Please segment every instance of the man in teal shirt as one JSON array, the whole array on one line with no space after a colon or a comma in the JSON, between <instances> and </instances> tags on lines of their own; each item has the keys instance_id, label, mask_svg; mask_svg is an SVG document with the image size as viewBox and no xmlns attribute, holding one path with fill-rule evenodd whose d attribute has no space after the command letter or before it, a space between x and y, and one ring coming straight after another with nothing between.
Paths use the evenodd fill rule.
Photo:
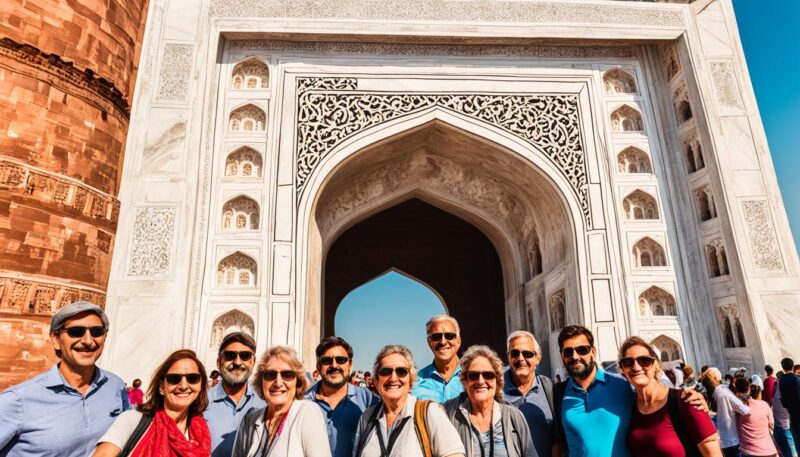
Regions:
<instances>
[{"instance_id":1,"label":"man in teal shirt","mask_svg":"<svg viewBox=\"0 0 800 457\"><path fill-rule=\"evenodd\" d=\"M464 389L459 377L460 368L458 354L461 343L458 323L453 317L446 315L441 315L431 318L426 324L427 342L434 356L433 363L425 367L418 372L417 381L411 392L417 399L426 400L431 400L441 403L458 396Z\"/></svg>"}]
</instances>

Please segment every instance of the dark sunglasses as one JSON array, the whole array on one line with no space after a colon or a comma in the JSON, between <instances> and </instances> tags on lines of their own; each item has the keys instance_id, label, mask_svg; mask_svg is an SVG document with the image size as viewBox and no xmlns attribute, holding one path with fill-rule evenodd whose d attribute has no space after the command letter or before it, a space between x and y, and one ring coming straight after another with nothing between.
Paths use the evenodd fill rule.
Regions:
<instances>
[{"instance_id":1,"label":"dark sunglasses","mask_svg":"<svg viewBox=\"0 0 800 457\"><path fill-rule=\"evenodd\" d=\"M496 373L492 371L468 371L464 374L467 380L473 382L478 381L480 377L487 381L492 381L496 379Z\"/></svg>"},{"instance_id":2,"label":"dark sunglasses","mask_svg":"<svg viewBox=\"0 0 800 457\"><path fill-rule=\"evenodd\" d=\"M350 360L349 357L343 356L324 356L319 359L320 365L325 366L331 365L335 361L339 365L344 365Z\"/></svg>"},{"instance_id":3,"label":"dark sunglasses","mask_svg":"<svg viewBox=\"0 0 800 457\"><path fill-rule=\"evenodd\" d=\"M581 345L583 346L571 347L567 347L562 349L562 356L567 358L572 357L575 352L580 356L585 356L591 352L592 347L588 345Z\"/></svg>"},{"instance_id":4,"label":"dark sunglasses","mask_svg":"<svg viewBox=\"0 0 800 457\"><path fill-rule=\"evenodd\" d=\"M514 359L518 358L521 354L524 358L528 359L533 358L537 355L537 353L533 351L522 350L522 351L516 349L512 349L514 350L509 351L509 355Z\"/></svg>"},{"instance_id":5,"label":"dark sunglasses","mask_svg":"<svg viewBox=\"0 0 800 457\"><path fill-rule=\"evenodd\" d=\"M448 332L444 333L433 333L429 335L428 336L429 339L434 342L438 342L442 340L442 338L446 339L447 341L451 341L455 339L457 335L456 333Z\"/></svg>"},{"instance_id":6,"label":"dark sunglasses","mask_svg":"<svg viewBox=\"0 0 800 457\"><path fill-rule=\"evenodd\" d=\"M68 334L72 338L83 338L87 330L90 332L91 337L98 338L106 334L107 330L104 326L93 326L89 327L83 326L75 326L71 327L60 329L60 332Z\"/></svg>"},{"instance_id":7,"label":"dark sunglasses","mask_svg":"<svg viewBox=\"0 0 800 457\"><path fill-rule=\"evenodd\" d=\"M392 373L396 373L398 378L406 378L409 374L409 369L405 367L380 367L377 373L381 377L391 377Z\"/></svg>"},{"instance_id":8,"label":"dark sunglasses","mask_svg":"<svg viewBox=\"0 0 800 457\"><path fill-rule=\"evenodd\" d=\"M625 357L619 360L619 366L626 369L634 367L634 363L638 363L641 368L646 369L650 368L654 363L656 359L650 356L640 356L636 357Z\"/></svg>"},{"instance_id":9,"label":"dark sunglasses","mask_svg":"<svg viewBox=\"0 0 800 457\"><path fill-rule=\"evenodd\" d=\"M279 374L283 381L294 381L297 377L297 372L288 370L282 371L271 370L267 370L261 373L262 379L266 381L275 381Z\"/></svg>"},{"instance_id":10,"label":"dark sunglasses","mask_svg":"<svg viewBox=\"0 0 800 457\"><path fill-rule=\"evenodd\" d=\"M201 374L197 373L190 373L188 374L167 374L163 377L169 385L176 385L180 384L181 380L185 378L188 384L192 384L192 385L200 383L202 380Z\"/></svg>"},{"instance_id":11,"label":"dark sunglasses","mask_svg":"<svg viewBox=\"0 0 800 457\"><path fill-rule=\"evenodd\" d=\"M243 362L249 361L253 356L255 354L251 351L234 351L226 350L221 352L223 359L228 362L236 360L237 356Z\"/></svg>"}]
</instances>

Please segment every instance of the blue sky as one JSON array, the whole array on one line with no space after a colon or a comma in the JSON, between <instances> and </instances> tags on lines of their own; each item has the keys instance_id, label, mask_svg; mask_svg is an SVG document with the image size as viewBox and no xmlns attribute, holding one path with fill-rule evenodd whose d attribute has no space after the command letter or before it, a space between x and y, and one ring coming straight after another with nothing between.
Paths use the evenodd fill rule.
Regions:
<instances>
[{"instance_id":1,"label":"blue sky","mask_svg":"<svg viewBox=\"0 0 800 457\"><path fill-rule=\"evenodd\" d=\"M740 34L783 197L794 235L796 246L800 240L800 152L798 148L800 128L800 25L800 0L733 0ZM355 346L354 365L356 369L370 370L374 356L380 347L389 342L406 344L413 351L418 368L430 363L431 355L425 341L424 323L432 316L443 313L444 308L437 296L426 287L398 273L389 273L355 290L345 297L336 315L335 332Z\"/></svg>"}]
</instances>

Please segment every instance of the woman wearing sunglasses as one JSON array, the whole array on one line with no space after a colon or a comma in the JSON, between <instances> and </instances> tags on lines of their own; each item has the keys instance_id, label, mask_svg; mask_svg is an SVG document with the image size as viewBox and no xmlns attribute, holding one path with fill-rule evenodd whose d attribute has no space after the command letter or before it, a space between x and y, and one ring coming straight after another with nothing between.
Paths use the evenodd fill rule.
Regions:
<instances>
[{"instance_id":1,"label":"woman wearing sunglasses","mask_svg":"<svg viewBox=\"0 0 800 457\"><path fill-rule=\"evenodd\" d=\"M206 371L194 351L183 349L174 352L157 368L150 383L145 402L135 410L126 411L119 417L100 440L96 449L95 456L131 456L138 457L159 456L206 457L210 455L211 438L208 426L202 415L208 403Z\"/></svg>"},{"instance_id":2,"label":"woman wearing sunglasses","mask_svg":"<svg viewBox=\"0 0 800 457\"><path fill-rule=\"evenodd\" d=\"M307 387L307 381L302 363L294 349L287 346L275 346L266 350L257 366L252 385L258 396L266 401L267 407L251 411L242 421L237 432L233 447L232 457L274 456L279 457L295 456L316 457L330 457L331 453L327 438L327 431L320 408L310 401L303 399L303 393Z\"/></svg>"},{"instance_id":3,"label":"woman wearing sunglasses","mask_svg":"<svg viewBox=\"0 0 800 457\"><path fill-rule=\"evenodd\" d=\"M466 391L445 403L445 409L450 419L458 431L466 450L466 456L497 457L533 457L537 456L525 418L517 408L503 401L503 364L495 352L487 346L470 346L460 360L461 366L460 376Z\"/></svg>"},{"instance_id":4,"label":"woman wearing sunglasses","mask_svg":"<svg viewBox=\"0 0 800 457\"><path fill-rule=\"evenodd\" d=\"M634 336L627 339L620 348L618 364L623 374L636 391L636 401L629 428L628 442L633 455L644 457L722 456L718 434L709 416L681 400L680 390L667 387L660 383L661 370L657 355L652 346L639 337Z\"/></svg>"},{"instance_id":5,"label":"woman wearing sunglasses","mask_svg":"<svg viewBox=\"0 0 800 457\"><path fill-rule=\"evenodd\" d=\"M383 403L366 409L360 419L355 439L355 457L424 457L428 455L435 457L464 457L464 448L455 429L440 406L432 402L422 403L420 412L426 418L427 430L420 429L417 413L417 398L409 393L417 377L412 354L409 349L401 345L389 345L382 348L377 355L373 369L375 375L374 384Z\"/></svg>"}]
</instances>

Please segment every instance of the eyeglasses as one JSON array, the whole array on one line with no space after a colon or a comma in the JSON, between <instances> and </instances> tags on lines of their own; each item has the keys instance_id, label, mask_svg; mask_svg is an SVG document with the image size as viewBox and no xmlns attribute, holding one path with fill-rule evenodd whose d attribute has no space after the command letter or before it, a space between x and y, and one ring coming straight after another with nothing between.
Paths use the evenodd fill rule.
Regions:
<instances>
[{"instance_id":1,"label":"eyeglasses","mask_svg":"<svg viewBox=\"0 0 800 457\"><path fill-rule=\"evenodd\" d=\"M378 376L383 377L391 377L393 373L397 373L396 374L398 378L406 378L409 374L409 369L405 367L381 367L378 371Z\"/></svg>"},{"instance_id":2,"label":"eyeglasses","mask_svg":"<svg viewBox=\"0 0 800 457\"><path fill-rule=\"evenodd\" d=\"M72 327L64 328L59 331L68 334L72 338L83 338L87 330L90 332L91 337L98 338L106 334L107 330L104 326L93 326L89 327L83 326L74 326Z\"/></svg>"},{"instance_id":3,"label":"eyeglasses","mask_svg":"<svg viewBox=\"0 0 800 457\"><path fill-rule=\"evenodd\" d=\"M654 363L656 359L650 356L640 356L636 357L625 357L620 359L619 363L620 367L627 369L634 367L634 363L638 363L641 368L646 369L650 368Z\"/></svg>"},{"instance_id":4,"label":"eyeglasses","mask_svg":"<svg viewBox=\"0 0 800 457\"><path fill-rule=\"evenodd\" d=\"M350 358L345 356L322 356L319 360L320 365L325 366L331 365L335 361L339 365L343 365L349 362Z\"/></svg>"},{"instance_id":5,"label":"eyeglasses","mask_svg":"<svg viewBox=\"0 0 800 457\"><path fill-rule=\"evenodd\" d=\"M524 350L521 351L516 349L512 349L514 350L509 351L509 355L514 359L518 358L521 354L525 359L533 358L538 354L534 351L530 351Z\"/></svg>"},{"instance_id":6,"label":"eyeglasses","mask_svg":"<svg viewBox=\"0 0 800 457\"><path fill-rule=\"evenodd\" d=\"M465 374L466 379L471 382L477 382L481 376L485 381L494 381L496 378L496 373L492 371L467 371Z\"/></svg>"},{"instance_id":7,"label":"eyeglasses","mask_svg":"<svg viewBox=\"0 0 800 457\"><path fill-rule=\"evenodd\" d=\"M568 358L572 357L575 352L580 356L585 356L591 352L592 347L588 345L581 345L583 346L571 347L567 347L562 349L562 356Z\"/></svg>"},{"instance_id":8,"label":"eyeglasses","mask_svg":"<svg viewBox=\"0 0 800 457\"><path fill-rule=\"evenodd\" d=\"M283 381L294 381L298 376L297 372L288 370L281 371L271 370L265 370L261 375L263 380L268 381L275 381L279 374Z\"/></svg>"},{"instance_id":9,"label":"eyeglasses","mask_svg":"<svg viewBox=\"0 0 800 457\"><path fill-rule=\"evenodd\" d=\"M255 354L251 351L234 351L226 350L220 352L224 360L229 362L237 359L237 357L244 362L249 361Z\"/></svg>"},{"instance_id":10,"label":"eyeglasses","mask_svg":"<svg viewBox=\"0 0 800 457\"><path fill-rule=\"evenodd\" d=\"M456 333L448 332L445 333L433 333L429 335L428 336L429 339L434 342L438 342L442 340L442 338L447 339L445 340L450 341L454 340L457 336L458 335Z\"/></svg>"},{"instance_id":11,"label":"eyeglasses","mask_svg":"<svg viewBox=\"0 0 800 457\"><path fill-rule=\"evenodd\" d=\"M185 378L188 384L192 384L192 385L200 383L202 380L201 374L197 373L190 373L188 374L167 374L163 377L169 385L176 385L180 384L181 380Z\"/></svg>"}]
</instances>

